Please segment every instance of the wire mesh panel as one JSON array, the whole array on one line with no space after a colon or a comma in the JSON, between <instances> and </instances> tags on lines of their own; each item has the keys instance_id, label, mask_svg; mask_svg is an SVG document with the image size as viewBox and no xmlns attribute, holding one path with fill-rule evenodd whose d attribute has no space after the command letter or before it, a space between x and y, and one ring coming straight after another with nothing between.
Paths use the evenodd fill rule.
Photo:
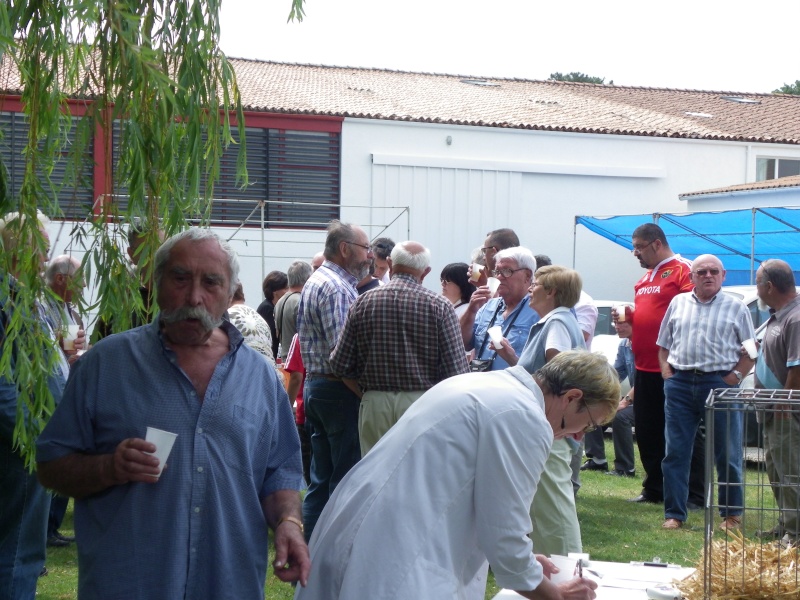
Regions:
<instances>
[{"instance_id":1,"label":"wire mesh panel","mask_svg":"<svg viewBox=\"0 0 800 600\"><path fill-rule=\"evenodd\" d=\"M798 538L800 533L800 392L788 390L759 390L734 388L714 390L706 402L706 510L703 573L703 598L707 600L800 598L800 582ZM741 432L742 456L741 482L736 482L736 476L722 476L719 465L736 461L734 440L738 438L738 426ZM743 510L740 528L721 531L716 525L720 515L734 514ZM732 505L727 499L743 497L743 506ZM720 447L725 447L725 460L720 460ZM734 492L734 486L741 486L741 496ZM722 440L731 444L720 446Z\"/></svg>"}]
</instances>

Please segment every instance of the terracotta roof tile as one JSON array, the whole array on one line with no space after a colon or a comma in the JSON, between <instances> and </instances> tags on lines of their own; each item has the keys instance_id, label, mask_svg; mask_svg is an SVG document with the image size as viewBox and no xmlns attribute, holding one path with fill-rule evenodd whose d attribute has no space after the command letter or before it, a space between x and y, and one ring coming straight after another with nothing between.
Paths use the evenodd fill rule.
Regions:
<instances>
[{"instance_id":1,"label":"terracotta roof tile","mask_svg":"<svg viewBox=\"0 0 800 600\"><path fill-rule=\"evenodd\" d=\"M275 113L308 114L570 132L800 144L800 96L617 86L517 79L488 78L361 68L295 64L232 58L245 110ZM5 58L0 66L0 91L19 94L19 79Z\"/></svg>"},{"instance_id":2,"label":"terracotta roof tile","mask_svg":"<svg viewBox=\"0 0 800 600\"><path fill-rule=\"evenodd\" d=\"M796 176L789 176L776 179L734 185L725 187L680 194L681 198L704 195L719 194L742 191L752 191L796 187L800 188L800 175Z\"/></svg>"}]
</instances>

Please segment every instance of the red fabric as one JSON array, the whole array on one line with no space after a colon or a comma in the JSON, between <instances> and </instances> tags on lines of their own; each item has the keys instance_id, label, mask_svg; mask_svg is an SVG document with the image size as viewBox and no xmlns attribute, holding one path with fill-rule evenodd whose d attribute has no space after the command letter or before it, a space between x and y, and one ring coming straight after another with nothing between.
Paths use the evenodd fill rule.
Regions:
<instances>
[{"instance_id":1,"label":"red fabric","mask_svg":"<svg viewBox=\"0 0 800 600\"><path fill-rule=\"evenodd\" d=\"M284 366L284 370L289 373L298 372L302 373L303 379L305 378L305 369L302 358L297 334L295 334L292 339L289 350L286 357L286 361ZM301 382L296 399L296 408L295 417L296 423L301 425L305 423L305 416L303 400L303 392L304 384Z\"/></svg>"},{"instance_id":2,"label":"red fabric","mask_svg":"<svg viewBox=\"0 0 800 600\"><path fill-rule=\"evenodd\" d=\"M693 287L690 277L691 261L676 256L658 267L656 271L650 270L635 284L635 307L631 340L635 361L635 365L638 370L650 372L661 372L658 360L658 349L656 343L661 323L671 300L680 293L691 291Z\"/></svg>"}]
</instances>

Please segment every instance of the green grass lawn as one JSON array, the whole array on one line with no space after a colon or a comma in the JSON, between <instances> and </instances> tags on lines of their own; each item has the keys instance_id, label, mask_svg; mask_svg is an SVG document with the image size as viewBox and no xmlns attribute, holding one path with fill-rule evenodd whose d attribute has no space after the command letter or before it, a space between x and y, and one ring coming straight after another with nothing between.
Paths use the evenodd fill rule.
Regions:
<instances>
[{"instance_id":1,"label":"green grass lawn","mask_svg":"<svg viewBox=\"0 0 800 600\"><path fill-rule=\"evenodd\" d=\"M703 554L704 524L704 511L691 513L684 529L667 532L660 527L663 520L663 505L629 503L625 501L639 494L641 487L639 478L625 478L608 476L601 472L584 472L581 477L583 486L578 495L578 514L582 532L583 548L593 559L609 561L648 561L657 556L663 561L696 567ZM74 544L66 548L48 549L48 575L40 579L37 597L44 600L74 600L77 596L77 554ZM265 600L290 600L294 594L291 586L279 581L270 572L265 589ZM755 498L760 488L754 487L747 490L747 506L757 506L765 500ZM499 590L491 573L485 599L491 599ZM61 533L73 533L71 504ZM758 524L745 516L746 532L751 534ZM606 445L609 462L613 461L613 448L608 440ZM759 477L752 469L747 475L748 482ZM641 465L637 461L637 474L644 474Z\"/></svg>"}]
</instances>

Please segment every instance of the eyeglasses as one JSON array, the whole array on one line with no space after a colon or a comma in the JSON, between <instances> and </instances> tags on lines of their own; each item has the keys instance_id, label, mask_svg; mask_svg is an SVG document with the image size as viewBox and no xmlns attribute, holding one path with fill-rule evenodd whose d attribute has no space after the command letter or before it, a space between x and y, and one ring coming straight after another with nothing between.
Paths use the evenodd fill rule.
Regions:
<instances>
[{"instance_id":1,"label":"eyeglasses","mask_svg":"<svg viewBox=\"0 0 800 600\"><path fill-rule=\"evenodd\" d=\"M356 242L348 241L345 242L345 243L357 246L365 250L369 253L373 252L372 251L371 246L367 245L363 245Z\"/></svg>"},{"instance_id":2,"label":"eyeglasses","mask_svg":"<svg viewBox=\"0 0 800 600\"><path fill-rule=\"evenodd\" d=\"M505 278L511 277L515 272L520 271L526 269L524 268L513 269L509 268L505 268L501 269L495 269L491 274L495 277L499 277L501 274Z\"/></svg>"},{"instance_id":3,"label":"eyeglasses","mask_svg":"<svg viewBox=\"0 0 800 600\"><path fill-rule=\"evenodd\" d=\"M704 277L709 274L713 276L716 276L720 274L720 269L713 268L711 269L700 269L694 272L695 275L702 277Z\"/></svg>"},{"instance_id":4,"label":"eyeglasses","mask_svg":"<svg viewBox=\"0 0 800 600\"><path fill-rule=\"evenodd\" d=\"M650 242L646 244L642 245L634 245L631 251L633 253L639 252L640 253L657 241L656 239L655 239Z\"/></svg>"},{"instance_id":5,"label":"eyeglasses","mask_svg":"<svg viewBox=\"0 0 800 600\"><path fill-rule=\"evenodd\" d=\"M453 282L450 281L445 279L440 279L440 283L443 287L444 286L448 284Z\"/></svg>"},{"instance_id":6,"label":"eyeglasses","mask_svg":"<svg viewBox=\"0 0 800 600\"><path fill-rule=\"evenodd\" d=\"M598 424L594 420L588 407L585 403L586 410L590 420L591 424L583 429L583 433L590 433L598 429Z\"/></svg>"},{"instance_id":7,"label":"eyeglasses","mask_svg":"<svg viewBox=\"0 0 800 600\"><path fill-rule=\"evenodd\" d=\"M490 250L496 253L498 251L496 247L492 246L488 246L486 247L482 247L481 249L481 253L482 255L486 255Z\"/></svg>"},{"instance_id":8,"label":"eyeglasses","mask_svg":"<svg viewBox=\"0 0 800 600\"><path fill-rule=\"evenodd\" d=\"M538 286L543 286L543 284L536 282L538 281L533 281L530 286L530 289L533 289Z\"/></svg>"}]
</instances>

